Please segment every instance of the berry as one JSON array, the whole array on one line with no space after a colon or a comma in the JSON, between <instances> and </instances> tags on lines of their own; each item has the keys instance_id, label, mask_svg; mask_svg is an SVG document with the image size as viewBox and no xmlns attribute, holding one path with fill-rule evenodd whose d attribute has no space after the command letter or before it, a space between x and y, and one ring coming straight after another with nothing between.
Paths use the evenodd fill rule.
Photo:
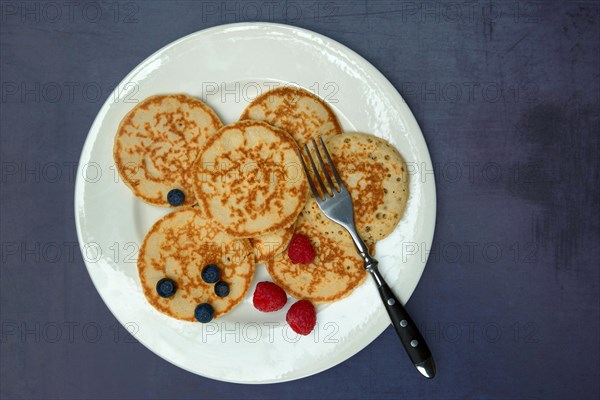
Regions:
<instances>
[{"instance_id":1,"label":"berry","mask_svg":"<svg viewBox=\"0 0 600 400\"><path fill-rule=\"evenodd\" d=\"M314 259L316 255L309 238L305 235L301 234L295 234L292 238L287 249L290 260L295 264L307 264L311 263Z\"/></svg>"},{"instance_id":2,"label":"berry","mask_svg":"<svg viewBox=\"0 0 600 400\"><path fill-rule=\"evenodd\" d=\"M316 323L316 313L313 304L307 300L300 300L292 305L288 311L286 316L286 320L294 332L303 335L308 335L313 330Z\"/></svg>"},{"instance_id":3,"label":"berry","mask_svg":"<svg viewBox=\"0 0 600 400\"><path fill-rule=\"evenodd\" d=\"M265 281L258 283L253 296L253 303L256 309L263 312L270 312L279 310L284 307L287 301L287 296L284 290L274 283L272 282Z\"/></svg>"},{"instance_id":4,"label":"berry","mask_svg":"<svg viewBox=\"0 0 600 400\"><path fill-rule=\"evenodd\" d=\"M201 273L201 276L203 280L207 283L215 283L219 281L220 277L221 274L219 269L216 265L212 264L207 264L203 269Z\"/></svg>"},{"instance_id":5,"label":"berry","mask_svg":"<svg viewBox=\"0 0 600 400\"><path fill-rule=\"evenodd\" d=\"M163 278L157 282L156 288L158 295L164 298L168 298L172 297L175 293L177 289L177 286L175 282L171 279L167 278Z\"/></svg>"},{"instance_id":6,"label":"berry","mask_svg":"<svg viewBox=\"0 0 600 400\"><path fill-rule=\"evenodd\" d=\"M212 306L210 304L206 303L202 303L197 306L195 310L194 315L197 320L202 323L207 323L211 321L213 319L214 315L214 310Z\"/></svg>"},{"instance_id":7,"label":"berry","mask_svg":"<svg viewBox=\"0 0 600 400\"><path fill-rule=\"evenodd\" d=\"M216 295L220 297L225 297L229 295L230 291L229 285L225 282L224 281L220 281L215 284L214 289Z\"/></svg>"},{"instance_id":8,"label":"berry","mask_svg":"<svg viewBox=\"0 0 600 400\"><path fill-rule=\"evenodd\" d=\"M167 200L170 205L175 206L179 206L183 204L185 200L185 196L183 192L181 190L177 189L173 189L168 192L167 196Z\"/></svg>"}]
</instances>

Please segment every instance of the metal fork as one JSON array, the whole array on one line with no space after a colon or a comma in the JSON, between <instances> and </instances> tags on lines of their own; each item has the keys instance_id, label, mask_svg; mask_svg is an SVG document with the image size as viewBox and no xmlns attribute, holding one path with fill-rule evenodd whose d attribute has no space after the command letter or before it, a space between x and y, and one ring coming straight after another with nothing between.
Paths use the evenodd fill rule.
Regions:
<instances>
[{"instance_id":1,"label":"metal fork","mask_svg":"<svg viewBox=\"0 0 600 400\"><path fill-rule=\"evenodd\" d=\"M378 269L378 261L370 255L367 247L356 231L354 220L353 204L350 194L341 179L322 138L318 137L322 146L329 166L337 184L337 189L327 170L317 144L314 138L312 141L318 160L331 191L330 195L321 177L307 145L304 145L305 150L313 171L322 193L322 198L311 178L303 156L299 148L297 149L311 190L319 207L327 217L343 227L349 232L360 255L364 261L364 267L375 280L382 300L394 327L409 357L419 372L427 378L433 378L436 373L435 363L431 353L423 337L405 309L384 280Z\"/></svg>"}]
</instances>

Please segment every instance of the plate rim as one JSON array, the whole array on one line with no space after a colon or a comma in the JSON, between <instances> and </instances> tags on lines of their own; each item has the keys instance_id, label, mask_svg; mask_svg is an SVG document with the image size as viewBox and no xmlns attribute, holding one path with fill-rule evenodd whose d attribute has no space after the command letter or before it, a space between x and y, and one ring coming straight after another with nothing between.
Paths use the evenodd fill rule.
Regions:
<instances>
[{"instance_id":1,"label":"plate rim","mask_svg":"<svg viewBox=\"0 0 600 400\"><path fill-rule=\"evenodd\" d=\"M419 160L433 168L429 148L419 124L410 108L394 85L388 80L386 76L365 58L350 48L334 39L317 32L297 26L279 23L265 22L238 22L236 23L222 24L192 32L161 47L148 56L130 70L115 88L120 88L124 84L130 81L132 77L160 54L194 37L220 31L224 31L234 28L271 28L287 31L286 34L294 35L299 32L308 37L315 37L321 40L323 45L331 45L355 61L370 74L378 79L383 84L380 88L395 102L402 103L407 112L406 117L417 130L413 135L423 140L425 159ZM381 329L375 328L378 332L371 338L366 338L363 347L353 349L350 353L308 373L297 376L288 376L277 379L249 381L231 379L198 373L170 359L164 357L138 338L134 336L137 342L141 344L151 352L167 362L195 375L224 382L240 384L266 384L281 383L306 378L327 370L341 364L368 347L375 340L391 325L390 321ZM83 160L90 158L93 143L98 135L91 135L96 126L102 121L109 108L114 96L114 89L108 96L98 111L87 133L78 162L77 175L74 190L74 209L76 230L80 252L83 241L80 217L78 211L82 208L84 179L82 179ZM430 228L424 232L426 243L431 244L435 233L437 213L437 189L434 179L427 188L432 191L430 200L431 204ZM87 259L83 257L84 264L96 291L115 319L123 326L125 325L113 310L98 287L93 277ZM408 293L406 303L410 300L420 281L428 261L429 253L425 253L423 267L418 273L415 283Z\"/></svg>"}]
</instances>

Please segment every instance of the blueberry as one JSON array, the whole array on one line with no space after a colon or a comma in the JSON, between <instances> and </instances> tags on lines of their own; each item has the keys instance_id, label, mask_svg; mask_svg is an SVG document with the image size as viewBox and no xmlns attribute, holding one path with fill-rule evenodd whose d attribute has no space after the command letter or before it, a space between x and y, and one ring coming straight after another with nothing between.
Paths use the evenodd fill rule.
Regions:
<instances>
[{"instance_id":1,"label":"blueberry","mask_svg":"<svg viewBox=\"0 0 600 400\"><path fill-rule=\"evenodd\" d=\"M230 293L230 289L228 284L227 283L223 281L218 281L220 282L217 282L214 288L215 294L220 297L226 297Z\"/></svg>"},{"instance_id":2,"label":"blueberry","mask_svg":"<svg viewBox=\"0 0 600 400\"><path fill-rule=\"evenodd\" d=\"M169 204L173 206L179 206L183 204L185 200L185 196L183 192L181 190L177 189L173 189L168 192L167 199Z\"/></svg>"},{"instance_id":3,"label":"blueberry","mask_svg":"<svg viewBox=\"0 0 600 400\"><path fill-rule=\"evenodd\" d=\"M216 265L212 264L207 264L203 269L201 273L201 276L203 280L207 283L215 283L219 281L220 277L221 274L219 269Z\"/></svg>"},{"instance_id":4,"label":"blueberry","mask_svg":"<svg viewBox=\"0 0 600 400\"><path fill-rule=\"evenodd\" d=\"M156 288L158 295L164 298L168 298L172 297L175 293L177 289L177 286L175 282L171 279L167 278L162 278L164 279L159 280L156 286Z\"/></svg>"},{"instance_id":5,"label":"blueberry","mask_svg":"<svg viewBox=\"0 0 600 400\"><path fill-rule=\"evenodd\" d=\"M195 310L194 315L197 320L202 323L207 323L211 321L213 319L214 315L214 310L212 306L210 304L206 303L202 303L197 306Z\"/></svg>"}]
</instances>

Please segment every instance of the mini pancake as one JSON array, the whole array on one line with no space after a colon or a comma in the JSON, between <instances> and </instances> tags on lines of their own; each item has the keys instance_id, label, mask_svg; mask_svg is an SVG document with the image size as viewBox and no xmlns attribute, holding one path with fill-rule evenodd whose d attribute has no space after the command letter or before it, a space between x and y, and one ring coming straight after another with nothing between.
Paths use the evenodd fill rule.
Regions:
<instances>
[{"instance_id":1,"label":"mini pancake","mask_svg":"<svg viewBox=\"0 0 600 400\"><path fill-rule=\"evenodd\" d=\"M168 207L167 194L171 189L180 189L185 195L184 205L193 205L197 201L193 195L191 178L189 170L206 139L221 127L222 123L212 109L199 100L183 94L151 96L133 108L122 120L115 137L113 152L115 163L120 176L136 197L150 204Z\"/></svg>"},{"instance_id":2,"label":"mini pancake","mask_svg":"<svg viewBox=\"0 0 600 400\"><path fill-rule=\"evenodd\" d=\"M355 225L360 236L369 247L373 249L376 242L386 237L393 231L403 215L409 195L409 180L406 165L400 153L385 140L371 135L360 133L347 133L330 137L324 140L333 161L344 183L351 195L353 202ZM307 221L335 240L352 243L350 236L341 226L328 219L319 208L315 199L311 197L302 212Z\"/></svg>"},{"instance_id":3,"label":"mini pancake","mask_svg":"<svg viewBox=\"0 0 600 400\"><path fill-rule=\"evenodd\" d=\"M309 91L299 88L286 86L273 89L260 95L249 104L240 116L240 120L248 119L265 121L290 133L298 144L302 144L320 136L325 137L342 133L342 129L335 115L327 103Z\"/></svg>"},{"instance_id":4,"label":"mini pancake","mask_svg":"<svg viewBox=\"0 0 600 400\"><path fill-rule=\"evenodd\" d=\"M270 233L286 228L293 224L305 204L308 191L308 185L303 173L295 142L287 132L261 121L244 120L224 127L208 139L193 167L193 186L196 197L202 206L203 212L227 233L237 238L251 238Z\"/></svg>"},{"instance_id":5,"label":"mini pancake","mask_svg":"<svg viewBox=\"0 0 600 400\"><path fill-rule=\"evenodd\" d=\"M295 226L293 223L290 227L274 232L274 233L262 235L251 239L251 241L254 251L256 263L264 263L286 249L294 233Z\"/></svg>"},{"instance_id":6,"label":"mini pancake","mask_svg":"<svg viewBox=\"0 0 600 400\"><path fill-rule=\"evenodd\" d=\"M194 314L195 308L202 303L209 303L214 309L216 318L228 312L241 302L249 288L255 269L254 257L250 241L243 239L235 239L222 232L208 220L203 218L197 207L184 207L170 213L155 223L147 234L141 246L138 261L138 271L144 294L149 303L159 311L176 319L188 321L196 321ZM208 264L216 264L221 272L221 280L227 283L231 289L229 295L222 298L217 296L214 291L214 285L202 281L201 270ZM156 285L161 278L170 278L176 282L177 290L172 298L162 298L157 294Z\"/></svg>"},{"instance_id":7,"label":"mini pancake","mask_svg":"<svg viewBox=\"0 0 600 400\"><path fill-rule=\"evenodd\" d=\"M367 273L364 268L362 259L358 254L354 246L342 244L332 239L312 225L301 215L298 220L296 227L296 232L308 236L316 253L315 260L309 264L293 264L289 258L286 252L280 253L268 262L267 269L273 280L289 294L298 299L307 299L315 303L319 303L336 301L348 295L364 281Z\"/></svg>"}]
</instances>

